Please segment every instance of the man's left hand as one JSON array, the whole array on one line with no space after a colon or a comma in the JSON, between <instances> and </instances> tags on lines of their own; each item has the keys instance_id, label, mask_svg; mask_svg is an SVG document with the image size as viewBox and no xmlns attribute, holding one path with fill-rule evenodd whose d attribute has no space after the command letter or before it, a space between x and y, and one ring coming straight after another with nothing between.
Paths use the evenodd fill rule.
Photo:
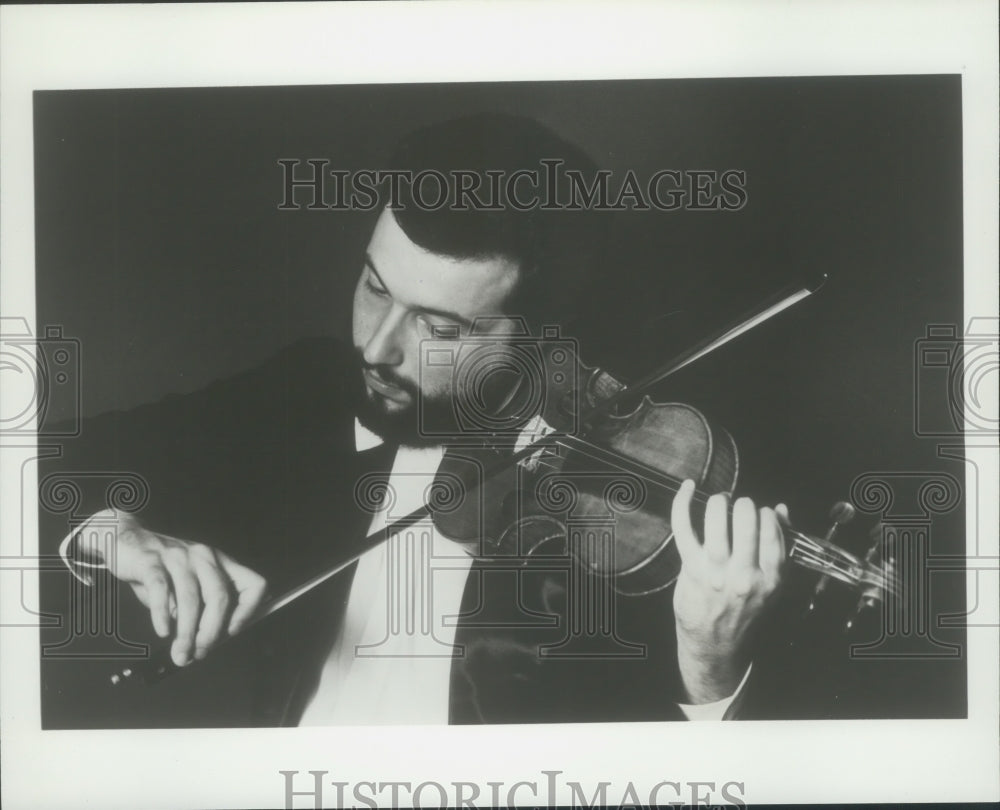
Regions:
<instances>
[{"instance_id":1,"label":"man's left hand","mask_svg":"<svg viewBox=\"0 0 1000 810\"><path fill-rule=\"evenodd\" d=\"M703 542L692 527L690 504L695 491L694 481L688 480L682 484L673 501L671 523L682 565L675 587L674 604L680 671L689 703L698 704L716 701L731 696L738 688L751 661L750 641L758 620L780 585L786 560L785 542L781 522L788 523L786 506L758 509L750 498L739 498L732 508L732 532L729 527L729 497L721 493L708 499Z\"/></svg>"}]
</instances>

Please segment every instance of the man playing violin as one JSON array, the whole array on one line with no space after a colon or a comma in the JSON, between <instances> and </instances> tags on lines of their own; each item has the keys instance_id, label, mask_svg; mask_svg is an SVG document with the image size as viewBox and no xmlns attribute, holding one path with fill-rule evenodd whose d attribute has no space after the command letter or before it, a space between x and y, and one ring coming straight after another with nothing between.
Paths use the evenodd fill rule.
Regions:
<instances>
[{"instance_id":1,"label":"man playing violin","mask_svg":"<svg viewBox=\"0 0 1000 810\"><path fill-rule=\"evenodd\" d=\"M287 352L264 368L185 399L188 421L167 422L159 440L169 469L151 489L172 515L163 521L116 511L117 543L103 552L81 531L63 545L71 567L102 557L115 578L128 583L147 609L157 636L169 640L172 661L182 667L215 657L214 648L241 631L279 586L311 572L302 563L319 546L327 553L348 524L363 537L420 505L447 448L431 425L447 423L465 392L450 366L423 363L421 343L447 333L453 342L490 339L503 346L513 317L522 315L532 326L567 323L600 259L600 229L590 212L442 207L431 211L405 192L378 212L353 294L353 352L325 343ZM323 628L305 645L276 654L297 675L284 686L281 713L233 724L303 724L692 719L746 716L741 697L753 681L755 640L783 583L787 511L718 493L709 499L702 518L693 508L694 482L688 479L674 496L669 515L681 567L675 585L656 595L622 600L614 654L603 656L546 655L567 630L537 618L550 608L567 621L567 588L542 575L533 585L509 572L491 579L475 548L436 533L423 553L433 561L446 561L427 583L407 574L412 547L385 542L363 554L311 603L312 623ZM588 168L585 155L529 119L483 115L431 126L404 138L391 165L414 172L431 169L473 184L522 168L543 170L543 158ZM359 477L374 469L386 476L395 504L347 519L331 533L329 524L350 511ZM414 620L427 632L401 632L393 624L398 602L408 599L428 609ZM265 435L278 425L301 439ZM119 423L116 443L127 446L128 428ZM293 529L287 541L274 534L289 522Z\"/></svg>"}]
</instances>

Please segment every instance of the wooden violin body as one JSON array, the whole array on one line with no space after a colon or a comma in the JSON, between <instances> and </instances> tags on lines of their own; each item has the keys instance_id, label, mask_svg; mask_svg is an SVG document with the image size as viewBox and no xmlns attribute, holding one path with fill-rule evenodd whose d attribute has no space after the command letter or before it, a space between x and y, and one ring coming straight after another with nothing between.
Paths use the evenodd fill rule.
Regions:
<instances>
[{"instance_id":1,"label":"wooden violin body","mask_svg":"<svg viewBox=\"0 0 1000 810\"><path fill-rule=\"evenodd\" d=\"M480 484L468 473L484 467L474 448L452 448L442 464L443 475L464 481L460 507L433 513L436 527L445 535L460 542L475 542L482 538L485 551L507 557L556 557L571 554L581 566L611 579L616 591L638 596L668 587L677 577L680 565L668 519L678 482L692 478L702 492L731 494L737 483L738 455L735 443L727 431L713 427L697 409L681 403L656 404L646 396L629 414L607 417L581 437L566 434L548 442L538 451Z\"/></svg>"},{"instance_id":2,"label":"wooden violin body","mask_svg":"<svg viewBox=\"0 0 1000 810\"><path fill-rule=\"evenodd\" d=\"M732 437L723 429L713 428L699 411L681 403L655 404L645 397L637 409L627 416L609 418L585 440L570 440L565 443L566 454L560 470L543 477L536 485L536 493L547 491L558 481L579 482L574 507L565 513L560 523L570 552L585 567L611 579L614 589L623 594L639 595L659 590L673 583L681 568L669 519L677 482L692 478L702 492L732 494L737 482L738 452Z\"/></svg>"}]
</instances>

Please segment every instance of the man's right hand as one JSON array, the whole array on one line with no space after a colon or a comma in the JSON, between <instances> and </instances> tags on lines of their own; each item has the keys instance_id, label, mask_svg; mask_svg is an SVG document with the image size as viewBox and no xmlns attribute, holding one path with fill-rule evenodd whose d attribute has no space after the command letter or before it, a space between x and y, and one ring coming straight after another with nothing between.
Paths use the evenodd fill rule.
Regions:
<instances>
[{"instance_id":1,"label":"man's right hand","mask_svg":"<svg viewBox=\"0 0 1000 810\"><path fill-rule=\"evenodd\" d=\"M176 665L183 666L193 659L202 659L212 647L228 635L236 635L257 609L265 596L266 582L264 578L220 551L209 546L146 530L133 515L119 511L115 549L80 548L85 557L101 559L116 578L129 583L142 603L149 608L153 626L159 637L174 636L170 655Z\"/></svg>"}]
</instances>

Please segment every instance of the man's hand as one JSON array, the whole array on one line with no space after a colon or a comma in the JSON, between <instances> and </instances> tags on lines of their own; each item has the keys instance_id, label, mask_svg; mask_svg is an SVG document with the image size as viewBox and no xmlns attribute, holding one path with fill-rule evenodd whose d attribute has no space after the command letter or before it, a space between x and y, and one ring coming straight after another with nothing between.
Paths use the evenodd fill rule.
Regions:
<instances>
[{"instance_id":1,"label":"man's hand","mask_svg":"<svg viewBox=\"0 0 1000 810\"><path fill-rule=\"evenodd\" d=\"M788 523L786 506L757 509L749 498L738 498L732 510L732 540L729 527L729 497L715 494L708 500L703 543L692 527L690 505L695 489L694 481L688 480L682 484L673 501L671 523L682 565L673 595L680 670L689 701L694 704L711 702L728 697L736 691L750 663L750 639L758 618L778 588L786 560L785 543L780 522Z\"/></svg>"},{"instance_id":2,"label":"man's hand","mask_svg":"<svg viewBox=\"0 0 1000 810\"><path fill-rule=\"evenodd\" d=\"M129 583L140 600L149 609L154 629L159 636L165 638L171 636L171 620L175 619L175 634L170 654L175 664L182 666L194 659L201 659L225 634L235 635L258 608L265 594L266 582L263 577L216 549L144 529L132 515L119 511L116 544L113 549L82 549L85 556L101 558L115 577Z\"/></svg>"}]
</instances>

